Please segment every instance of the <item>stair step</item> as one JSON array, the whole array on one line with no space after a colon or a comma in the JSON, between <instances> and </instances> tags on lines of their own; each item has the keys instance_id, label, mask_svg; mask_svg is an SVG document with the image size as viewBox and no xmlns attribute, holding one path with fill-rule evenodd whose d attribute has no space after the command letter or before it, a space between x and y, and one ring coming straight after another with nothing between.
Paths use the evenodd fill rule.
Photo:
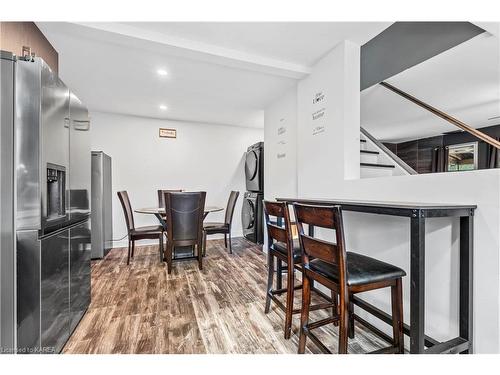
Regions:
<instances>
[{"instance_id":1,"label":"stair step","mask_svg":"<svg viewBox=\"0 0 500 375\"><path fill-rule=\"evenodd\" d=\"M366 140L364 139L360 139L360 142L365 143L366 143Z\"/></svg>"},{"instance_id":2,"label":"stair step","mask_svg":"<svg viewBox=\"0 0 500 375\"><path fill-rule=\"evenodd\" d=\"M360 150L361 153L370 154L374 154L376 155L381 154L377 151L365 150Z\"/></svg>"},{"instance_id":3,"label":"stair step","mask_svg":"<svg viewBox=\"0 0 500 375\"><path fill-rule=\"evenodd\" d=\"M384 164L366 163L360 163L360 166L363 167L369 167L386 168L395 168L395 166L393 165L388 164Z\"/></svg>"}]
</instances>

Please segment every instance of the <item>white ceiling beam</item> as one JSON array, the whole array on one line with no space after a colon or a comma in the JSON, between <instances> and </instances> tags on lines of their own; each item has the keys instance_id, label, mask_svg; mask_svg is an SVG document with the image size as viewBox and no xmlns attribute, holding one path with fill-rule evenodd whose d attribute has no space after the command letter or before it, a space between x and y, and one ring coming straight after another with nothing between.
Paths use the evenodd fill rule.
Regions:
<instances>
[{"instance_id":1,"label":"white ceiling beam","mask_svg":"<svg viewBox=\"0 0 500 375\"><path fill-rule=\"evenodd\" d=\"M311 68L303 65L297 64L231 49L187 39L169 36L162 33L152 31L119 23L72 23L75 25L96 31L106 32L108 41L121 44L134 45L138 47L159 52L163 51L177 56L226 66L296 79L300 79L311 73Z\"/></svg>"}]
</instances>

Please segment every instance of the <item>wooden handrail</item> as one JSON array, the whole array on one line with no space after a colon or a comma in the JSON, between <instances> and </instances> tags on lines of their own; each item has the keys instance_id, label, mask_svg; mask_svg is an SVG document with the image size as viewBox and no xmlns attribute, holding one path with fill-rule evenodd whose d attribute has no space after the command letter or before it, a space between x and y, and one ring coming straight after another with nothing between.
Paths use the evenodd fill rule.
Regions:
<instances>
[{"instance_id":1,"label":"wooden handrail","mask_svg":"<svg viewBox=\"0 0 500 375\"><path fill-rule=\"evenodd\" d=\"M392 91L410 101L425 109L439 117L487 143L499 149L500 149L500 142L486 134L474 128L451 116L440 110L425 103L411 95L401 90L386 82L380 82L380 85Z\"/></svg>"}]
</instances>

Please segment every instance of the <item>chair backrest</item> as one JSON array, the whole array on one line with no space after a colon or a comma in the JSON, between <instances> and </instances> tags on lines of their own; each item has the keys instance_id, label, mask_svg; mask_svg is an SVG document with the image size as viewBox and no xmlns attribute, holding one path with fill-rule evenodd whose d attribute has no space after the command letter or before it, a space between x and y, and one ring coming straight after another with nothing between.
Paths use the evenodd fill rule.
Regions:
<instances>
[{"instance_id":1,"label":"chair backrest","mask_svg":"<svg viewBox=\"0 0 500 375\"><path fill-rule=\"evenodd\" d=\"M264 207L265 219L268 236L268 246L270 247L275 242L281 242L286 244L288 256L290 260L293 258L293 242L289 209L287 204L283 202L278 202L264 201Z\"/></svg>"},{"instance_id":2,"label":"chair backrest","mask_svg":"<svg viewBox=\"0 0 500 375\"><path fill-rule=\"evenodd\" d=\"M225 224L229 225L230 226L232 221L235 205L237 200L239 196L239 191L231 191L228 201L225 214Z\"/></svg>"},{"instance_id":3,"label":"chair backrest","mask_svg":"<svg viewBox=\"0 0 500 375\"><path fill-rule=\"evenodd\" d=\"M133 213L127 191L121 191L117 192L118 196L124 212L127 228L129 232L135 228Z\"/></svg>"},{"instance_id":4,"label":"chair backrest","mask_svg":"<svg viewBox=\"0 0 500 375\"><path fill-rule=\"evenodd\" d=\"M341 288L347 286L347 267L345 243L341 206L318 206L298 204L294 204L295 219L297 223L303 258L303 262L304 266L308 266L310 258L318 259L338 267L339 283ZM335 243L311 236L304 231L304 224L327 229L335 231L336 242Z\"/></svg>"},{"instance_id":5,"label":"chair backrest","mask_svg":"<svg viewBox=\"0 0 500 375\"><path fill-rule=\"evenodd\" d=\"M164 196L166 216L167 236L168 241L171 241L180 246L186 246L196 244L202 239L203 223L206 192L165 192Z\"/></svg>"},{"instance_id":6,"label":"chair backrest","mask_svg":"<svg viewBox=\"0 0 500 375\"><path fill-rule=\"evenodd\" d=\"M165 208L164 193L169 192L180 192L184 191L182 189L178 189L168 190L163 189L161 190L157 190L158 198L158 207L161 208Z\"/></svg>"}]
</instances>

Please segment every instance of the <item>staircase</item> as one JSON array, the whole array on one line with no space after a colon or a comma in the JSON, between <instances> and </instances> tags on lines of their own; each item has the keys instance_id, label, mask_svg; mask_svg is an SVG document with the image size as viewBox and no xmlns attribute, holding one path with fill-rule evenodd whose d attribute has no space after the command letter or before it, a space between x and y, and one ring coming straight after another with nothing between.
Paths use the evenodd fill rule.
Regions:
<instances>
[{"instance_id":1,"label":"staircase","mask_svg":"<svg viewBox=\"0 0 500 375\"><path fill-rule=\"evenodd\" d=\"M396 176L415 174L417 173L400 159L363 129L360 136L360 178L370 178Z\"/></svg>"}]
</instances>

